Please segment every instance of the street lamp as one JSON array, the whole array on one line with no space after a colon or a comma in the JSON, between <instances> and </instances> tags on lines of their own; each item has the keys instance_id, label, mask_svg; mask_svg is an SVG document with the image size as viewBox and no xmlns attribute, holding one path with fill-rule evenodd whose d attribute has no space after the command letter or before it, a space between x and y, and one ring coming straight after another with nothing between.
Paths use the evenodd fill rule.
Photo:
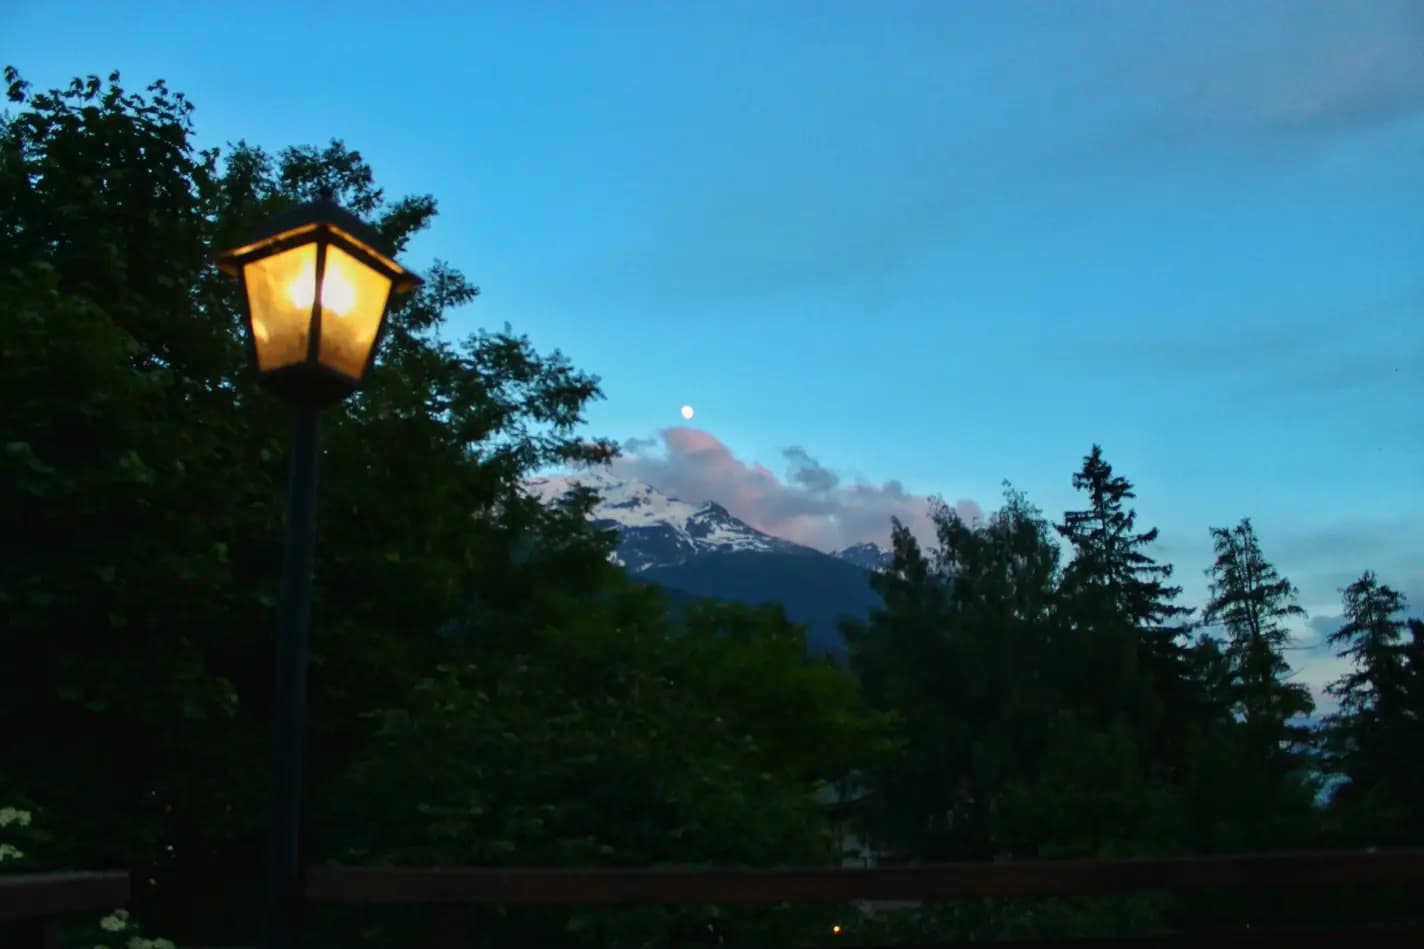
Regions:
<instances>
[{"instance_id":1,"label":"street lamp","mask_svg":"<svg viewBox=\"0 0 1424 949\"><path fill-rule=\"evenodd\" d=\"M391 299L418 287L420 279L393 260L379 234L325 195L320 199L274 216L247 244L216 256L219 269L241 280L249 351L261 384L294 407L295 421L291 452L279 603L273 721L272 810L268 833L261 936L264 949L293 949L297 945L300 875L301 802L318 443L318 415L322 408L345 398L361 386L373 362Z\"/></svg>"}]
</instances>

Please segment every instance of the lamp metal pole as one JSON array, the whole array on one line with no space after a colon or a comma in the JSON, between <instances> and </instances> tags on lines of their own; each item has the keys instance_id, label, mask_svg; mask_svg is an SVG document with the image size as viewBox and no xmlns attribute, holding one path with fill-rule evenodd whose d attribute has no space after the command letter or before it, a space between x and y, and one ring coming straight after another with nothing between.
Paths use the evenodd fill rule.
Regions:
<instances>
[{"instance_id":1,"label":"lamp metal pole","mask_svg":"<svg viewBox=\"0 0 1424 949\"><path fill-rule=\"evenodd\" d=\"M319 408L303 404L297 408L291 448L276 647L272 761L272 809L268 830L261 936L263 949L296 949L300 932L299 919L302 904L300 855L303 754L310 631L312 563L315 538L315 509L318 461Z\"/></svg>"}]
</instances>

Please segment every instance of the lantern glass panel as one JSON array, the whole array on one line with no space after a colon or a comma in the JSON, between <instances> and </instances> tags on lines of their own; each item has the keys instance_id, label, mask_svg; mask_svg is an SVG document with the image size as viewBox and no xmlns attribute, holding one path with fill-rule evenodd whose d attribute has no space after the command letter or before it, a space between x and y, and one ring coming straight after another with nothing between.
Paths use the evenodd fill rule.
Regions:
<instances>
[{"instance_id":1,"label":"lantern glass panel","mask_svg":"<svg viewBox=\"0 0 1424 949\"><path fill-rule=\"evenodd\" d=\"M266 372L301 363L307 358L314 289L317 246L312 242L248 263L243 268L253 336L259 370Z\"/></svg>"},{"instance_id":2,"label":"lantern glass panel","mask_svg":"<svg viewBox=\"0 0 1424 949\"><path fill-rule=\"evenodd\" d=\"M391 287L391 279L336 246L328 246L322 289L322 309L319 360L326 367L355 380L362 377L385 311Z\"/></svg>"}]
</instances>

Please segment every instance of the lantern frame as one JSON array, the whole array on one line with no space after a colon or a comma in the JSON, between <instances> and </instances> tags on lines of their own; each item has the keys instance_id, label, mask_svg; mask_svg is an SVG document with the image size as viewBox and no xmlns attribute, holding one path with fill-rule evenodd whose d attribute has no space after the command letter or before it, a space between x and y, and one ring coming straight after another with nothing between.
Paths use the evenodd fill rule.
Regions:
<instances>
[{"instance_id":1,"label":"lantern frame","mask_svg":"<svg viewBox=\"0 0 1424 949\"><path fill-rule=\"evenodd\" d=\"M386 331L390 308L397 298L412 291L424 281L393 259L388 242L373 228L326 196L272 216L244 245L215 255L214 263L224 273L240 280L248 355L262 385L286 401L298 405L321 406L342 400L364 385ZM247 265L307 245L315 245L315 265L312 307L307 317L307 345L305 357L299 362L264 371L260 362L247 275ZM334 247L389 281L389 290L359 376L353 377L321 362L321 331L325 315L322 299L329 249Z\"/></svg>"}]
</instances>

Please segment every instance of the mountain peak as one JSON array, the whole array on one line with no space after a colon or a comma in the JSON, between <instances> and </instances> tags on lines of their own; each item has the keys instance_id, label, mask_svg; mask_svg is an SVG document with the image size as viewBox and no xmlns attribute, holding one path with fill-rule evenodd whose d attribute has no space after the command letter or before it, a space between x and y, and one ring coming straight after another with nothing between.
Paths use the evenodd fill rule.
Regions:
<instances>
[{"instance_id":1,"label":"mountain peak","mask_svg":"<svg viewBox=\"0 0 1424 949\"><path fill-rule=\"evenodd\" d=\"M808 650L814 655L844 658L846 648L837 624L843 616L864 617L878 600L868 581L869 573L889 565L890 555L874 544L858 544L832 555L763 533L735 516L716 501L693 503L670 496L643 481L621 478L606 467L570 475L528 479L524 490L547 503L579 485L595 490L599 498L590 513L590 522L599 529L616 531L620 542L611 559L633 575L684 600L702 597L752 604L779 602L790 619L805 626Z\"/></svg>"},{"instance_id":2,"label":"mountain peak","mask_svg":"<svg viewBox=\"0 0 1424 949\"><path fill-rule=\"evenodd\" d=\"M831 556L856 565L873 572L889 569L893 562L893 553L884 549L872 542L863 542L832 552Z\"/></svg>"},{"instance_id":3,"label":"mountain peak","mask_svg":"<svg viewBox=\"0 0 1424 949\"><path fill-rule=\"evenodd\" d=\"M524 483L527 491L545 501L555 499L578 485L593 489L601 496L590 515L595 527L618 530L621 538L615 559L635 574L652 568L682 563L699 554L710 553L791 551L803 549L799 545L765 534L735 517L721 504L710 501L694 504L665 494L645 482L621 478L605 467L575 474L530 479Z\"/></svg>"}]
</instances>

